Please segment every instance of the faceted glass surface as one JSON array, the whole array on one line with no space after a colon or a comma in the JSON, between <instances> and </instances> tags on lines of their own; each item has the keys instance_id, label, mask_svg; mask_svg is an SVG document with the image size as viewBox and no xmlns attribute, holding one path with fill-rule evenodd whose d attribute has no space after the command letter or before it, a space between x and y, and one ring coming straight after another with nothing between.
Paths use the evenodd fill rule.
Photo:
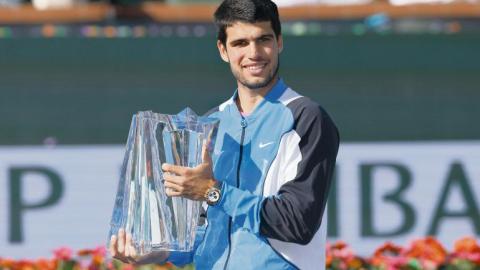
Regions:
<instances>
[{"instance_id":1,"label":"faceted glass surface","mask_svg":"<svg viewBox=\"0 0 480 270\"><path fill-rule=\"evenodd\" d=\"M200 212L201 202L178 197L168 197L165 192L161 164L166 163L189 167L194 167L202 163L202 149L205 145L206 151L212 151L219 120L205 117L198 117L189 107L176 115L169 115L156 113L149 111L140 112L133 116L127 143L126 150L112 216L109 237L117 234L120 228L124 228L126 232L131 234L138 256L144 256L154 251L165 250L189 251L193 248L196 228Z\"/></svg>"}]
</instances>

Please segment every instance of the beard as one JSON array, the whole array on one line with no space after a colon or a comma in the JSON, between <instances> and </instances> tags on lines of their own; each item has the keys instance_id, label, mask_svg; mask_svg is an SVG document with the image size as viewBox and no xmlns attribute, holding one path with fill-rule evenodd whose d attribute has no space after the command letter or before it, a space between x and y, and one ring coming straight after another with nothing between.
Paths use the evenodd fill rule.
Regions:
<instances>
[{"instance_id":1,"label":"beard","mask_svg":"<svg viewBox=\"0 0 480 270\"><path fill-rule=\"evenodd\" d=\"M279 69L280 63L279 56L277 56L277 63L276 67L274 67L273 73L269 74L263 79L259 81L255 82L250 82L243 78L240 72L236 72L232 67L231 69L232 73L238 82L247 88L253 90L255 90L263 88L269 85L277 76Z\"/></svg>"}]
</instances>

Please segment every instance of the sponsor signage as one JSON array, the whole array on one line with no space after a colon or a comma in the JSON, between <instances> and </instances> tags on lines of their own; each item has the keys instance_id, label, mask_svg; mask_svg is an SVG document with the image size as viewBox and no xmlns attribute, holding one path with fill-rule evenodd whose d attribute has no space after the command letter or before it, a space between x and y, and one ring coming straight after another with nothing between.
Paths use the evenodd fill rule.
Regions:
<instances>
[{"instance_id":1,"label":"sponsor signage","mask_svg":"<svg viewBox=\"0 0 480 270\"><path fill-rule=\"evenodd\" d=\"M344 240L359 254L368 255L387 240L404 245L414 238L433 234L449 248L457 238L468 235L480 236L480 141L468 142L388 143L346 143L341 145L335 176L336 180L331 192L327 216L329 237L331 241ZM96 247L105 243L109 228L109 222L117 186L124 150L122 146L59 146L55 147L0 147L0 257L33 258L51 256L53 249L64 246L76 249Z\"/></svg>"},{"instance_id":2,"label":"sponsor signage","mask_svg":"<svg viewBox=\"0 0 480 270\"><path fill-rule=\"evenodd\" d=\"M430 235L435 236L450 249L453 245L454 241L466 235L480 237L480 142L438 142L436 143L390 143L346 144L341 147L336 172L337 180L330 197L328 214L329 234L330 240L345 239L359 254L370 255L378 247L386 241L392 241L398 244L405 245L415 238Z\"/></svg>"}]
</instances>

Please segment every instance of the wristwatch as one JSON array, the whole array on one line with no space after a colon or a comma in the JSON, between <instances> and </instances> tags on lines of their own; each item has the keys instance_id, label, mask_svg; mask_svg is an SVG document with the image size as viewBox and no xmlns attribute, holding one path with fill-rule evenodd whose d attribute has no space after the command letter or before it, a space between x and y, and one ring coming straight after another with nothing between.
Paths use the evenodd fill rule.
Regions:
<instances>
[{"instance_id":1,"label":"wristwatch","mask_svg":"<svg viewBox=\"0 0 480 270\"><path fill-rule=\"evenodd\" d=\"M207 203L209 206L213 206L217 204L220 201L221 197L221 182L217 181L216 181L215 185L209 188L205 194L205 199Z\"/></svg>"}]
</instances>

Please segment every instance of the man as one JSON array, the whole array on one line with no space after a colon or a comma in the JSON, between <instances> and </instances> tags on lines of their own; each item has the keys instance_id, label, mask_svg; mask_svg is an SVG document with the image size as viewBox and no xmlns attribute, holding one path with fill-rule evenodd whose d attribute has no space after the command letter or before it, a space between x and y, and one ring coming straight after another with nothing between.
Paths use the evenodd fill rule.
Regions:
<instances>
[{"instance_id":1,"label":"man","mask_svg":"<svg viewBox=\"0 0 480 270\"><path fill-rule=\"evenodd\" d=\"M323 269L325 265L324 256L325 230L319 230L325 208L339 144L337 129L327 113L316 103L290 89L278 75L279 56L284 46L276 4L268 0L225 0L215 12L215 22L218 28L217 45L222 59L229 64L232 72L237 81L237 90L233 97L207 114L220 119L220 123L212 161L206 153L202 164L194 168L181 167L168 164L162 165L168 196L181 196L197 200L206 200L209 206L207 212L208 225L198 229L196 237L196 245L193 260L197 269ZM117 238L112 239L111 253L116 257L129 262L139 262L131 248L131 238L122 231ZM168 260L178 264L188 263L194 254L175 254L157 253L157 262ZM143 262L152 262L142 258Z\"/></svg>"}]
</instances>

